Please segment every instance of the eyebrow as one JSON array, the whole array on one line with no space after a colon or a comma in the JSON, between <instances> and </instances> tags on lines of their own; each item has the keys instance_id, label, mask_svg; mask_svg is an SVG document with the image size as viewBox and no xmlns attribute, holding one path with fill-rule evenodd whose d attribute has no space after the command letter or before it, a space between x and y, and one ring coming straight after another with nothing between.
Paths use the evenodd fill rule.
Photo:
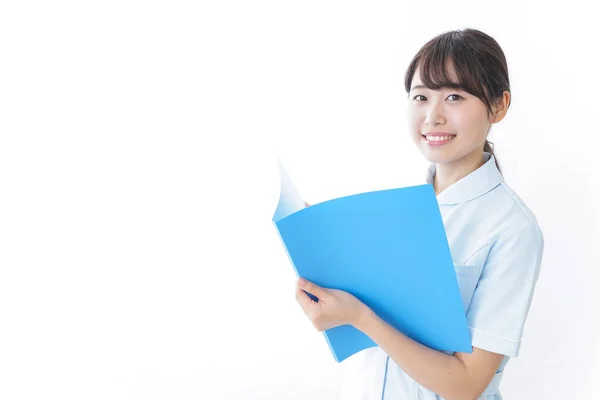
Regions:
<instances>
[{"instance_id":1,"label":"eyebrow","mask_svg":"<svg viewBox=\"0 0 600 400\"><path fill-rule=\"evenodd\" d=\"M443 88L455 90L466 91L462 85L458 84L457 83L456 87L448 86L446 86ZM435 90L429 88L424 85L420 84L421 85L416 85L411 88L410 91L412 91L416 89L422 89Z\"/></svg>"}]
</instances>

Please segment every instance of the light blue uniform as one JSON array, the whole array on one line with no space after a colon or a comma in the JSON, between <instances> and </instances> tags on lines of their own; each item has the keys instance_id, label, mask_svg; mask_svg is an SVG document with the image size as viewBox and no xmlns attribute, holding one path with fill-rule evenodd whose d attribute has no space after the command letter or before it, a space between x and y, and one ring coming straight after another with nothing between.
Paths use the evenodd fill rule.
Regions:
<instances>
[{"instance_id":1,"label":"light blue uniform","mask_svg":"<svg viewBox=\"0 0 600 400\"><path fill-rule=\"evenodd\" d=\"M484 152L485 164L443 191L437 197L448 239L472 340L472 346L505 355L492 381L479 400L502 400L499 388L504 368L510 358L518 356L525 323L539 274L544 244L543 235L535 216L505 182L495 163L494 156ZM439 400L443 398L423 387L408 375L379 347L374 347L355 354L344 362L344 378L341 396L342 400L371 400L375 399L404 400ZM435 173L435 163L428 168L427 183L432 184Z\"/></svg>"}]
</instances>

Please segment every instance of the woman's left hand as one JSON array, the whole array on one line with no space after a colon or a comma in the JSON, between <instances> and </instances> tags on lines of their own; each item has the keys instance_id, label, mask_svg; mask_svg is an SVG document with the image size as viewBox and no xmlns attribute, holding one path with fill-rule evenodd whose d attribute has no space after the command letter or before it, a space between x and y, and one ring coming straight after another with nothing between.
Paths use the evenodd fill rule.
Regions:
<instances>
[{"instance_id":1,"label":"woman's left hand","mask_svg":"<svg viewBox=\"0 0 600 400\"><path fill-rule=\"evenodd\" d=\"M369 307L349 293L342 290L323 288L300 277L296 285L296 299L316 329L320 332L346 324L355 326L371 311ZM318 302L311 299L304 291L308 292L318 298Z\"/></svg>"}]
</instances>

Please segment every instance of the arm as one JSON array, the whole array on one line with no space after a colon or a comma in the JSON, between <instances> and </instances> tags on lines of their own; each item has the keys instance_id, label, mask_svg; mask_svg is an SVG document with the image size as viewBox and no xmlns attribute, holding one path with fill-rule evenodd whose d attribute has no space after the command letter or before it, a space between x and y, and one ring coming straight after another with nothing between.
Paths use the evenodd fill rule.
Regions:
<instances>
[{"instance_id":1,"label":"arm","mask_svg":"<svg viewBox=\"0 0 600 400\"><path fill-rule=\"evenodd\" d=\"M412 340L381 319L367 306L349 293L340 290L324 288L300 278L296 290L296 298L316 329L321 332L334 327L346 324L352 325L367 335L381 348L409 375L423 386L448 400L466 400L477 399L492 380L504 356L475 347L472 353L457 353L450 355L430 348ZM305 292L315 295L320 301L313 301Z\"/></svg>"},{"instance_id":2,"label":"arm","mask_svg":"<svg viewBox=\"0 0 600 400\"><path fill-rule=\"evenodd\" d=\"M385 322L369 309L366 309L361 319L354 326L369 336L376 343L410 376L423 386L448 400L466 400L477 399L489 384L492 379L504 356L474 347L471 354L458 352L452 355L437 351L412 340Z\"/></svg>"},{"instance_id":3,"label":"arm","mask_svg":"<svg viewBox=\"0 0 600 400\"><path fill-rule=\"evenodd\" d=\"M322 288L301 278L296 294L298 301L315 327L321 332L339 325L350 324L367 335L393 359L406 373L423 386L449 400L467 400L476 399L490 383L504 356L514 357L518 356L524 325L530 306L535 286L538 279L544 244L542 232L537 224L525 223L506 229L490 251L467 313L467 320L471 329L473 350L471 354L458 352L451 355L431 349L410 339L378 317L370 308L350 294L341 290ZM320 298L318 303L312 300L302 289ZM511 307L506 306L510 301Z\"/></svg>"},{"instance_id":4,"label":"arm","mask_svg":"<svg viewBox=\"0 0 600 400\"><path fill-rule=\"evenodd\" d=\"M408 374L423 386L449 400L477 399L489 384L505 355L517 357L524 327L539 274L544 245L543 235L538 225L528 221L506 229L498 239L490 251L467 313L467 319L472 332L473 352L450 355L428 348L410 339L382 320L365 306L353 325L366 334L376 343ZM493 351L482 350L482 346Z\"/></svg>"}]
</instances>

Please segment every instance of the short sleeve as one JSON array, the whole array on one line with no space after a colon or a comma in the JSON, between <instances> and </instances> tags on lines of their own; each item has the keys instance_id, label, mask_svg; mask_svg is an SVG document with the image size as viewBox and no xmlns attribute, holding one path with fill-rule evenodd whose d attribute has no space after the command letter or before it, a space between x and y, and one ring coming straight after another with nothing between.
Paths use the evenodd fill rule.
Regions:
<instances>
[{"instance_id":1,"label":"short sleeve","mask_svg":"<svg viewBox=\"0 0 600 400\"><path fill-rule=\"evenodd\" d=\"M472 338L472 346L512 357L518 356L525 323L531 304L536 284L539 276L544 243L543 235L538 225L530 221L508 229L502 233L489 252L467 312L467 319Z\"/></svg>"}]
</instances>

